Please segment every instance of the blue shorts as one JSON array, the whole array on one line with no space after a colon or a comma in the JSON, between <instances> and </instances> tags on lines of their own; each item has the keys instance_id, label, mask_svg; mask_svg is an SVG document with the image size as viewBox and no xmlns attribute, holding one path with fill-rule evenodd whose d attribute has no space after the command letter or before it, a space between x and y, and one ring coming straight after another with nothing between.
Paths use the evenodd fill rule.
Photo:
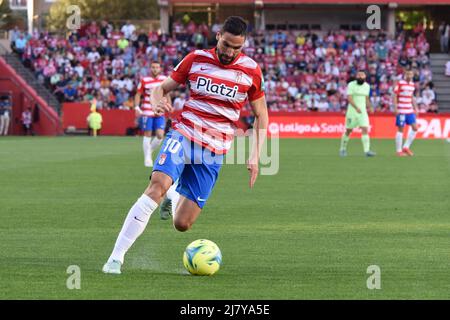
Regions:
<instances>
[{"instance_id":1,"label":"blue shorts","mask_svg":"<svg viewBox=\"0 0 450 320\"><path fill-rule=\"evenodd\" d=\"M399 127L403 127L406 125L404 124L411 125L416 123L416 115L415 113L411 113L409 114L398 114L396 117L396 126Z\"/></svg>"},{"instance_id":2,"label":"blue shorts","mask_svg":"<svg viewBox=\"0 0 450 320\"><path fill-rule=\"evenodd\" d=\"M153 131L153 132L159 129L164 130L165 130L165 117L163 116L155 117L145 116L141 116L139 119L139 126L140 130L145 131Z\"/></svg>"},{"instance_id":3,"label":"blue shorts","mask_svg":"<svg viewBox=\"0 0 450 320\"><path fill-rule=\"evenodd\" d=\"M170 130L163 142L159 153L154 165L153 172L158 171L162 172L170 176L174 182L179 178L179 182L176 191L197 204L201 209L205 205L217 180L219 172L223 163L224 155L218 155L185 137L179 132L174 130Z\"/></svg>"}]
</instances>

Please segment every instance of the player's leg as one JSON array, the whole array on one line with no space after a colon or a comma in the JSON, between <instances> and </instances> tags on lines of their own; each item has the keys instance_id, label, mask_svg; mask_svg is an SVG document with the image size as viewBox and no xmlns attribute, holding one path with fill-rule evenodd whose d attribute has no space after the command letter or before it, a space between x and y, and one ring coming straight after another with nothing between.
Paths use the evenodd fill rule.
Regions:
<instances>
[{"instance_id":1,"label":"player's leg","mask_svg":"<svg viewBox=\"0 0 450 320\"><path fill-rule=\"evenodd\" d=\"M168 175L162 172L153 172L151 182L145 191L130 209L117 239L112 253L107 262L103 267L103 273L120 274L121 272L120 268L124 261L124 257L127 252L140 235L142 234L146 227L152 214L158 206L166 192L172 183L172 178Z\"/></svg>"},{"instance_id":2,"label":"player's leg","mask_svg":"<svg viewBox=\"0 0 450 320\"><path fill-rule=\"evenodd\" d=\"M152 129L155 133L155 135L152 139L150 146L152 152L158 148L162 141L164 137L165 123L165 118L162 116L158 117L154 117L153 120Z\"/></svg>"},{"instance_id":3,"label":"player's leg","mask_svg":"<svg viewBox=\"0 0 450 320\"><path fill-rule=\"evenodd\" d=\"M9 115L7 116L5 116L4 122L5 120L4 127L4 134L5 136L8 135L9 128L11 119Z\"/></svg>"},{"instance_id":4,"label":"player's leg","mask_svg":"<svg viewBox=\"0 0 450 320\"><path fill-rule=\"evenodd\" d=\"M168 220L173 214L174 213L177 206L178 202L180 198L180 194L176 191L176 189L178 185L178 181L175 181L171 187L170 187L161 203L160 208L160 216L162 220Z\"/></svg>"},{"instance_id":5,"label":"player's leg","mask_svg":"<svg viewBox=\"0 0 450 320\"><path fill-rule=\"evenodd\" d=\"M178 181L175 181L169 189L160 206L160 216L162 220L168 220L173 213L175 209L179 199L180 195L176 192L176 188L178 184ZM166 117L163 116L155 118L154 125L155 133L155 137L152 142L154 148L158 148L160 139L163 139L165 130L166 122L165 118Z\"/></svg>"},{"instance_id":6,"label":"player's leg","mask_svg":"<svg viewBox=\"0 0 450 320\"><path fill-rule=\"evenodd\" d=\"M397 127L398 129L396 135L396 140L395 138L396 144L396 154L399 156L404 156L404 154L402 150L403 140L403 131L404 127Z\"/></svg>"},{"instance_id":7,"label":"player's leg","mask_svg":"<svg viewBox=\"0 0 450 320\"><path fill-rule=\"evenodd\" d=\"M150 146L151 144L152 130L152 126L153 122L151 117L142 116L141 118L140 116L139 122L140 130L143 131L143 143L142 148L143 146L144 160L144 165L147 167L151 167L153 166L153 162L151 156L151 150Z\"/></svg>"},{"instance_id":8,"label":"player's leg","mask_svg":"<svg viewBox=\"0 0 450 320\"><path fill-rule=\"evenodd\" d=\"M177 208L175 210L176 214L174 215L173 222L175 229L181 232L184 232L190 229L200 214L202 209L198 205L197 203L181 195L178 204Z\"/></svg>"},{"instance_id":9,"label":"player's leg","mask_svg":"<svg viewBox=\"0 0 450 320\"><path fill-rule=\"evenodd\" d=\"M350 139L350 136L353 130L352 128L346 128L346 129L341 138L340 151L340 156L347 156L347 149L348 143Z\"/></svg>"},{"instance_id":10,"label":"player's leg","mask_svg":"<svg viewBox=\"0 0 450 320\"><path fill-rule=\"evenodd\" d=\"M168 134L156 161L156 164L151 176L151 181L144 193L131 208L126 218L112 253L108 261L103 268L103 272L120 274L120 269L124 259L124 256L131 246L142 233L147 225L152 214L174 181L178 179L184 167L184 150L181 141L183 137L174 133L173 139L171 134Z\"/></svg>"},{"instance_id":11,"label":"player's leg","mask_svg":"<svg viewBox=\"0 0 450 320\"><path fill-rule=\"evenodd\" d=\"M164 137L164 131L160 130L156 130L155 132L155 136L151 139L150 147L151 153L157 149L160 145Z\"/></svg>"},{"instance_id":12,"label":"player's leg","mask_svg":"<svg viewBox=\"0 0 450 320\"><path fill-rule=\"evenodd\" d=\"M413 152L410 149L411 145L414 140L416 136L417 130L416 115L414 114L408 114L406 118L406 124L410 124L410 128L408 134L407 139L403 147L403 152L410 156L413 156Z\"/></svg>"},{"instance_id":13,"label":"player's leg","mask_svg":"<svg viewBox=\"0 0 450 320\"><path fill-rule=\"evenodd\" d=\"M147 167L152 167L153 165L153 161L151 155L151 141L152 131L144 131L143 142L144 161L144 165Z\"/></svg>"},{"instance_id":14,"label":"player's leg","mask_svg":"<svg viewBox=\"0 0 450 320\"><path fill-rule=\"evenodd\" d=\"M371 157L375 156L376 154L375 152L371 151L370 145L369 128L370 124L369 122L369 118L367 113L362 113L364 114L359 115L359 119L358 124L362 131L361 140L363 147L364 152L366 156Z\"/></svg>"},{"instance_id":15,"label":"player's leg","mask_svg":"<svg viewBox=\"0 0 450 320\"><path fill-rule=\"evenodd\" d=\"M396 123L397 131L395 140L396 144L396 152L397 156L405 156L405 154L402 150L403 140L403 132L405 124L405 115L401 114L397 114L396 117Z\"/></svg>"},{"instance_id":16,"label":"player's leg","mask_svg":"<svg viewBox=\"0 0 450 320\"><path fill-rule=\"evenodd\" d=\"M8 133L10 119L9 116L4 115L0 115L1 127L0 131L0 135L5 135L5 137Z\"/></svg>"},{"instance_id":17,"label":"player's leg","mask_svg":"<svg viewBox=\"0 0 450 320\"><path fill-rule=\"evenodd\" d=\"M371 157L372 157L376 155L376 153L370 150L370 139L368 131L368 126L363 126L361 127L362 133L361 139L362 143L364 152L366 156Z\"/></svg>"},{"instance_id":18,"label":"player's leg","mask_svg":"<svg viewBox=\"0 0 450 320\"><path fill-rule=\"evenodd\" d=\"M191 160L195 164L187 164L184 169L180 177L177 189L176 191L181 195L176 210L174 207L174 218L173 222L176 229L183 232L189 230L198 217L206 202L211 194L218 177L223 161L223 155L216 155L207 150L202 150L199 147L199 150L194 150L194 154L201 154L202 159L198 159L196 155Z\"/></svg>"},{"instance_id":19,"label":"player's leg","mask_svg":"<svg viewBox=\"0 0 450 320\"><path fill-rule=\"evenodd\" d=\"M190 150L191 142L179 133L175 131L169 131L162 147L155 166L155 170L159 170L159 166L164 165L164 163L168 157L172 160L174 151L176 153L180 147L184 150ZM178 183L178 179L174 177L174 181L167 192L163 199L159 208L159 214L162 220L166 220L170 218L173 214L177 205L180 195L176 190ZM179 154L179 158L175 161L186 163L185 158L181 159L181 154Z\"/></svg>"},{"instance_id":20,"label":"player's leg","mask_svg":"<svg viewBox=\"0 0 450 320\"><path fill-rule=\"evenodd\" d=\"M4 115L0 114L0 135L3 135L4 127L5 127L5 123L6 123Z\"/></svg>"}]
</instances>

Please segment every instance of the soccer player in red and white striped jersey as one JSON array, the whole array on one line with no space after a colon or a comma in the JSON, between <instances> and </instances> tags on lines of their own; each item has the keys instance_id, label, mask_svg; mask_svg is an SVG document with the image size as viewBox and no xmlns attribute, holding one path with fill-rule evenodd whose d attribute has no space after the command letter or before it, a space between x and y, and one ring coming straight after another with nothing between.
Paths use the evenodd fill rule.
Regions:
<instances>
[{"instance_id":1,"label":"soccer player in red and white striped jersey","mask_svg":"<svg viewBox=\"0 0 450 320\"><path fill-rule=\"evenodd\" d=\"M396 125L398 129L396 136L396 151L398 156L414 156L410 148L410 147L416 135L417 130L416 117L418 113L418 108L414 96L415 86L413 79L414 74L412 70L407 70L404 75L404 79L399 81L396 85L394 91L394 111L396 115ZM403 130L406 124L411 126L405 143L403 146Z\"/></svg>"},{"instance_id":2,"label":"soccer player in red and white striped jersey","mask_svg":"<svg viewBox=\"0 0 450 320\"><path fill-rule=\"evenodd\" d=\"M153 167L152 153L160 144L164 136L165 124L165 117L161 115L155 115L150 99L152 90L160 85L167 77L161 74L161 67L159 62L153 61L151 64L151 76L143 77L139 83L135 97L135 108L138 119L139 126L144 135L143 140L144 164L147 167ZM169 97L166 98L170 101ZM153 133L154 133L154 137L152 138ZM141 102L142 95L143 97Z\"/></svg>"},{"instance_id":3,"label":"soccer player in red and white striped jersey","mask_svg":"<svg viewBox=\"0 0 450 320\"><path fill-rule=\"evenodd\" d=\"M215 37L218 42L216 48L209 50L197 50L187 55L161 85L153 90L151 102L157 115L173 110L164 96L181 85L188 83L190 87L190 98L186 103L178 120L166 137L155 164L149 186L130 210L115 245L113 252L103 268L104 273L120 274L125 254L145 228L151 216L173 183L178 180L177 192L180 195L178 205L172 204L174 208L173 224L178 231L187 231L196 220L211 193L217 179L225 154L231 146L235 130L234 122L238 120L240 111L248 100L255 116L252 148L247 165L250 174L249 185L252 189L258 175L258 165L261 149L266 136L268 121L267 107L264 94L264 84L261 69L255 61L241 52L245 42L247 30L247 23L241 17L229 17Z\"/></svg>"}]
</instances>

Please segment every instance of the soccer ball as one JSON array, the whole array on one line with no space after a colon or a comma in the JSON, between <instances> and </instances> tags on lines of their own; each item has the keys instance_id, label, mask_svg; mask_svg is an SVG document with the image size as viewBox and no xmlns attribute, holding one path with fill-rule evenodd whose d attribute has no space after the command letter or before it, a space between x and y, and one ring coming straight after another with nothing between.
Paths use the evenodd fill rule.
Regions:
<instances>
[{"instance_id":1,"label":"soccer ball","mask_svg":"<svg viewBox=\"0 0 450 320\"><path fill-rule=\"evenodd\" d=\"M201 239L191 242L186 248L183 257L183 263L185 267L191 274L196 275L212 275L216 273L219 269L221 265L222 261L222 255L220 250L218 246L213 242L209 240L204 239Z\"/></svg>"}]
</instances>

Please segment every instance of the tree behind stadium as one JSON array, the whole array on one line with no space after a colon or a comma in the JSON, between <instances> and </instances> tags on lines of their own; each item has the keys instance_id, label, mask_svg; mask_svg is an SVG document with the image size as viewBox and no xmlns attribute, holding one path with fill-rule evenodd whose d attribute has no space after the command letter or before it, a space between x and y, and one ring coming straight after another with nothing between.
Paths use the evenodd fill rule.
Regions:
<instances>
[{"instance_id":1,"label":"tree behind stadium","mask_svg":"<svg viewBox=\"0 0 450 320\"><path fill-rule=\"evenodd\" d=\"M0 0L0 29L10 23L11 21L12 12L10 8L9 9L9 5L8 1L4 0Z\"/></svg>"},{"instance_id":2,"label":"tree behind stadium","mask_svg":"<svg viewBox=\"0 0 450 320\"><path fill-rule=\"evenodd\" d=\"M66 22L71 13L66 12L68 6L75 5L80 8L81 19L87 21L92 20L125 21L129 19L134 20L150 20L159 19L159 10L157 0L77 0L59 0L51 6L47 22L47 26L51 31L62 30L66 30Z\"/></svg>"}]
</instances>

